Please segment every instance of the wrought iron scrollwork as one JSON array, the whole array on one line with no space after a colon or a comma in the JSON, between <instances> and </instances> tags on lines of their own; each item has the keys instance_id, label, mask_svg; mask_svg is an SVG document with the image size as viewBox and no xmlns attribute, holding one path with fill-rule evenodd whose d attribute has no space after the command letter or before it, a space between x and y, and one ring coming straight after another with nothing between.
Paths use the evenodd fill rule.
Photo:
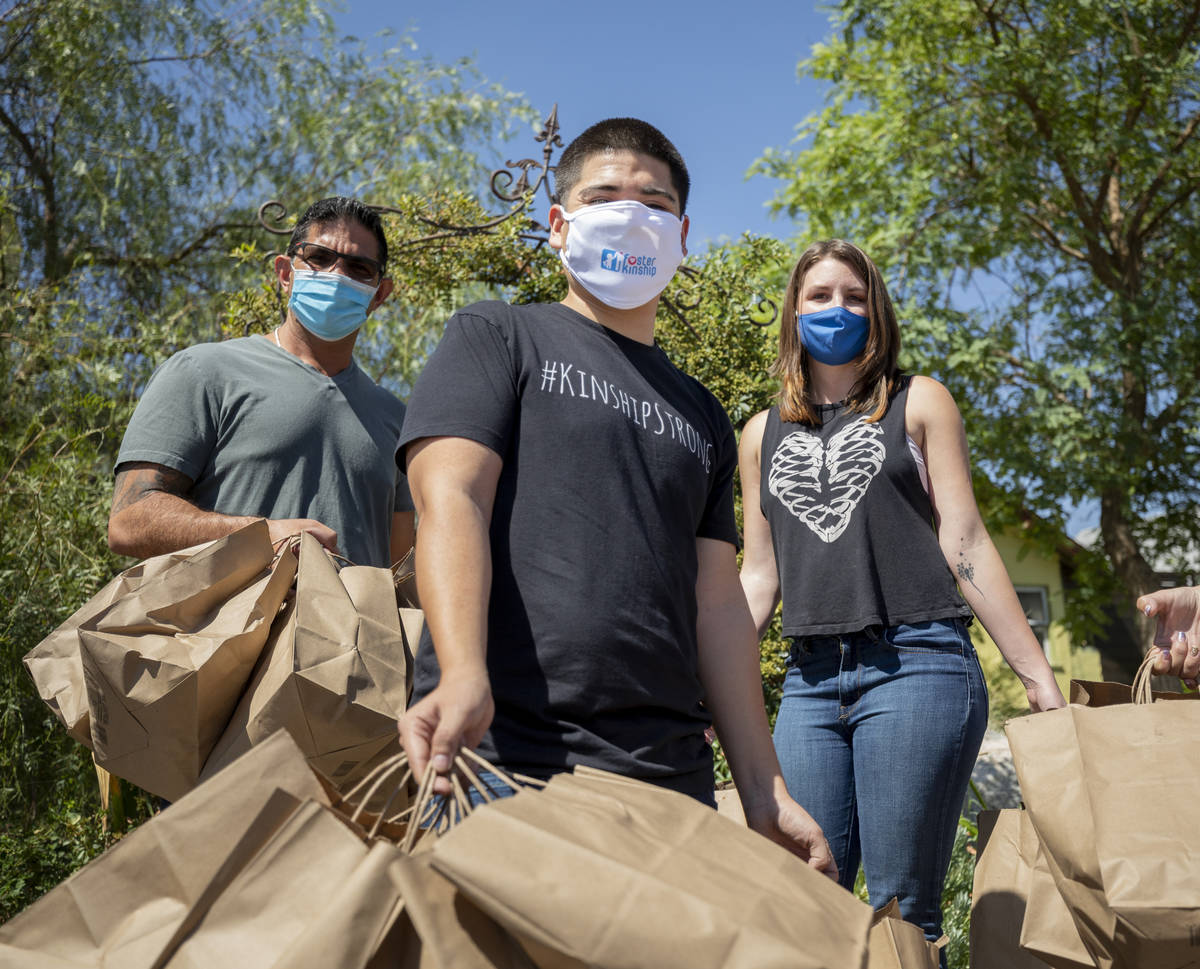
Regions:
<instances>
[{"instance_id":1,"label":"wrought iron scrollwork","mask_svg":"<svg viewBox=\"0 0 1200 969\"><path fill-rule=\"evenodd\" d=\"M452 238L493 233L501 224L524 215L528 227L519 233L520 237L534 244L535 249L547 242L549 229L526 214L540 188L550 202L554 201L549 178L554 169L551 160L555 148L563 148L555 104L534 140L544 143L541 161L531 158L506 161L506 166L492 172L489 183L493 196L512 205L509 210L481 223L462 225L418 215L420 221L437 231L399 242L399 248L415 248ZM277 199L262 203L258 211L258 220L263 229L275 235L289 235L293 228L285 224L288 212L287 207ZM371 204L370 208L380 214L405 214L395 206ZM513 170L519 170L519 176L514 176Z\"/></svg>"},{"instance_id":2,"label":"wrought iron scrollwork","mask_svg":"<svg viewBox=\"0 0 1200 969\"><path fill-rule=\"evenodd\" d=\"M676 273L685 280L681 286L677 286L675 294L665 293L659 303L699 341L700 337L688 321L687 314L699 308L703 295L702 289L713 290L730 305L735 301L731 295L711 279L706 279L703 271L689 266L680 266ZM749 311L743 312L738 318L754 326L765 327L772 325L778 317L778 304L767 296L761 296Z\"/></svg>"},{"instance_id":3,"label":"wrought iron scrollwork","mask_svg":"<svg viewBox=\"0 0 1200 969\"><path fill-rule=\"evenodd\" d=\"M500 226L514 219L522 218L526 221L517 236L532 244L530 256L548 242L549 228L532 217L529 210L540 189L551 204L555 201L549 178L556 168L551 162L555 149L564 147L560 134L556 103L533 139L543 145L541 159L527 158L506 161L505 167L493 171L489 179L490 194L509 205L508 210L480 223L463 225L418 215L418 220L434 231L398 243L399 249L418 248L450 239L495 233ZM728 295L710 280L705 280L703 271L682 265L678 271L685 282L670 296L664 296L661 305L699 341L699 336L686 317L700 306L703 287L716 287L720 295ZM294 227L287 224L288 208L277 199L262 203L258 211L258 220L263 229L274 235L289 235ZM778 305L764 296L744 318L755 326L768 326L777 318ZM370 208L382 215L406 213L394 206L371 204Z\"/></svg>"}]
</instances>

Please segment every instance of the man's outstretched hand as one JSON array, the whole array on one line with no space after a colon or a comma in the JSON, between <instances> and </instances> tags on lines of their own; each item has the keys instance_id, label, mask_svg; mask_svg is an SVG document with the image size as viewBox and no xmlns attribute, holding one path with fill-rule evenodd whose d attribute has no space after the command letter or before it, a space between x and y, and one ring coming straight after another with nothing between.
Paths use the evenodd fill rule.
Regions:
<instances>
[{"instance_id":1,"label":"man's outstretched hand","mask_svg":"<svg viewBox=\"0 0 1200 969\"><path fill-rule=\"evenodd\" d=\"M489 681L485 672L449 676L444 670L439 685L428 695L403 714L398 723L400 740L409 758L409 765L414 777L421 778L430 762L440 777L434 782L434 793L449 794L451 789L447 776L460 747L473 748L482 740L494 716L494 704Z\"/></svg>"}]
</instances>

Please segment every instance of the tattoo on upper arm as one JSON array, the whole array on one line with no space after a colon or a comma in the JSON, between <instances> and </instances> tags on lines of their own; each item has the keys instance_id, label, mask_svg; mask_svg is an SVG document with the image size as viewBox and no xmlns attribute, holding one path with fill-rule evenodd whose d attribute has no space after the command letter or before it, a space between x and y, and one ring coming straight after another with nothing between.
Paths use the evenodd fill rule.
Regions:
<instances>
[{"instance_id":1,"label":"tattoo on upper arm","mask_svg":"<svg viewBox=\"0 0 1200 969\"><path fill-rule=\"evenodd\" d=\"M111 512L115 514L135 504L153 493L166 493L186 498L192 486L192 481L187 475L164 466L147 463L132 463L116 474Z\"/></svg>"},{"instance_id":2,"label":"tattoo on upper arm","mask_svg":"<svg viewBox=\"0 0 1200 969\"><path fill-rule=\"evenodd\" d=\"M962 549L960 549L955 570L960 582L968 582L982 596L984 595L974 581L975 569L974 565L967 559Z\"/></svg>"}]
</instances>

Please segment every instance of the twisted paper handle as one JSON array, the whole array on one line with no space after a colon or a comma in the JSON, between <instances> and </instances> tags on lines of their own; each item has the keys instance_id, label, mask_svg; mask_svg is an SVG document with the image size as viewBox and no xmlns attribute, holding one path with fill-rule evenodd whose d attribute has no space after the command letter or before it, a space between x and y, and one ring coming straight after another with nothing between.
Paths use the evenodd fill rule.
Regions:
<instances>
[{"instance_id":1,"label":"twisted paper handle","mask_svg":"<svg viewBox=\"0 0 1200 969\"><path fill-rule=\"evenodd\" d=\"M304 532L297 531L274 541L272 546L277 556L282 553L289 544L293 546L298 553L300 540ZM322 546L323 550L339 565L339 569L346 566L354 566L356 563L340 553L329 549Z\"/></svg>"},{"instance_id":2,"label":"twisted paper handle","mask_svg":"<svg viewBox=\"0 0 1200 969\"><path fill-rule=\"evenodd\" d=\"M402 559L392 564L390 568L393 575L393 582L397 587L410 578L415 574L415 548L411 548Z\"/></svg>"},{"instance_id":3,"label":"twisted paper handle","mask_svg":"<svg viewBox=\"0 0 1200 969\"><path fill-rule=\"evenodd\" d=\"M1160 655L1158 647L1151 647L1142 661L1134 677L1131 689L1131 701L1135 704L1148 704L1154 702L1151 682L1153 666Z\"/></svg>"},{"instance_id":4,"label":"twisted paper handle","mask_svg":"<svg viewBox=\"0 0 1200 969\"><path fill-rule=\"evenodd\" d=\"M524 786L543 787L546 782L524 775L506 772L474 751L464 748L455 758L449 776L452 792L446 796L434 794L433 787L437 774L430 763L422 775L415 798L408 808L389 819L386 814L397 797L406 789L413 776L409 767L407 754L403 751L380 763L343 796L347 802L357 804L349 821L357 824L367 804L390 783L388 796L368 834L369 839L377 837L384 819L408 824L401 850L411 852L419 840L428 833L438 837L463 820L474 808L464 783L469 784L486 803L500 796L496 789L481 777L475 768L487 772L514 790Z\"/></svg>"}]
</instances>

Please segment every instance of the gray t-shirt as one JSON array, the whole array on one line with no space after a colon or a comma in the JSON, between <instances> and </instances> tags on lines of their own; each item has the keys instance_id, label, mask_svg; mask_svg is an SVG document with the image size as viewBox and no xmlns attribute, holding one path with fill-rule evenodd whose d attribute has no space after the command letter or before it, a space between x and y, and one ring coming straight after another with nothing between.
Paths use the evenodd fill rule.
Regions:
<instances>
[{"instance_id":1,"label":"gray t-shirt","mask_svg":"<svg viewBox=\"0 0 1200 969\"><path fill-rule=\"evenodd\" d=\"M331 378L260 336L192 346L170 357L152 377L130 421L117 460L117 471L125 462L153 462L183 473L195 482L190 497L198 506L230 515L317 519L337 531L339 550L357 565L388 566L392 512L413 509L405 477L397 472L393 456L406 409L396 397L372 381L355 363Z\"/></svg>"}]
</instances>

